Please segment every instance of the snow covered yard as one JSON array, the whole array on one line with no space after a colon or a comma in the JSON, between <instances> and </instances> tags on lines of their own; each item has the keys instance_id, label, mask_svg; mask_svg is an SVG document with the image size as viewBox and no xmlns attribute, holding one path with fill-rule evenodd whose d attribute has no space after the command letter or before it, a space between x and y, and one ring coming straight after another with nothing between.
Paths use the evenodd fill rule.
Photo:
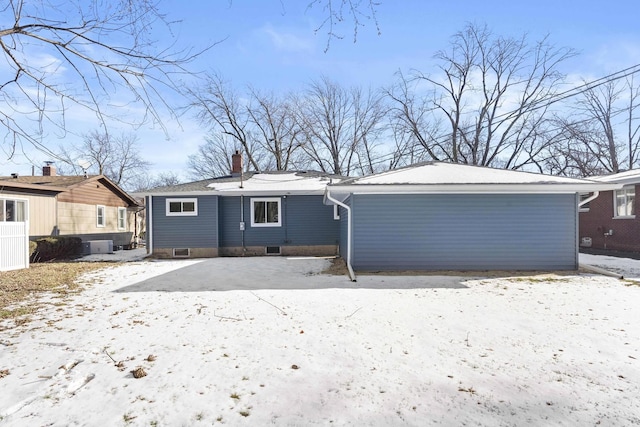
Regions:
<instances>
[{"instance_id":1,"label":"snow covered yard","mask_svg":"<svg viewBox=\"0 0 640 427\"><path fill-rule=\"evenodd\" d=\"M0 323L0 347L0 425L129 425L136 426L217 425L311 425L396 426L413 425L640 425L640 287L609 277L593 275L548 275L488 277L425 276L361 276L355 285L344 277L316 274L327 266L327 260L289 260L282 258L253 258L243 261L220 259L210 262L211 271L204 284L182 283L193 280L189 272L203 261L134 262L92 274L95 285L63 304L52 304L37 321L18 327ZM249 264L263 279L252 287L221 290L219 282L245 276ZM177 289L154 290L155 277L171 277ZM147 375L136 380L130 371L140 367ZM628 268L640 268L640 262L628 260Z\"/></svg>"}]
</instances>

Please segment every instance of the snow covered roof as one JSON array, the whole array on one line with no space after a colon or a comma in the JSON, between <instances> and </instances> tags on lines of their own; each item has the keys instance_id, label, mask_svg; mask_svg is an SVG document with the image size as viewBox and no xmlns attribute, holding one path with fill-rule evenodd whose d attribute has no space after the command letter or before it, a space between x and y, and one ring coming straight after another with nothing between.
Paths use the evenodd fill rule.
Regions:
<instances>
[{"instance_id":1,"label":"snow covered roof","mask_svg":"<svg viewBox=\"0 0 640 427\"><path fill-rule=\"evenodd\" d=\"M640 184L640 169L631 170L614 174L599 176L592 177L589 179L596 181L601 182L625 184L632 184L636 183Z\"/></svg>"},{"instance_id":2,"label":"snow covered roof","mask_svg":"<svg viewBox=\"0 0 640 427\"><path fill-rule=\"evenodd\" d=\"M278 195L322 195L330 182L338 182L345 177L314 171L307 171L291 172L280 171L276 172L249 172L239 176L229 176L158 188L147 192L156 195L214 194L224 196L244 195L251 196L259 195L263 196Z\"/></svg>"},{"instance_id":3,"label":"snow covered roof","mask_svg":"<svg viewBox=\"0 0 640 427\"><path fill-rule=\"evenodd\" d=\"M590 180L546 175L535 173L440 162L429 162L367 176L349 179L330 186L331 192L343 193L358 192L377 192L381 193L394 192L424 193L429 192L452 193L473 193L477 192L500 193L506 193L535 192L539 193L597 191L619 188L620 185L598 182Z\"/></svg>"},{"instance_id":4,"label":"snow covered roof","mask_svg":"<svg viewBox=\"0 0 640 427\"><path fill-rule=\"evenodd\" d=\"M277 194L323 194L324 191L331 178L328 175L316 172L287 172L283 173L257 173L246 179L239 181L213 182L208 185L209 188L222 194L258 194L262 195ZM340 178L333 178L335 183Z\"/></svg>"}]
</instances>

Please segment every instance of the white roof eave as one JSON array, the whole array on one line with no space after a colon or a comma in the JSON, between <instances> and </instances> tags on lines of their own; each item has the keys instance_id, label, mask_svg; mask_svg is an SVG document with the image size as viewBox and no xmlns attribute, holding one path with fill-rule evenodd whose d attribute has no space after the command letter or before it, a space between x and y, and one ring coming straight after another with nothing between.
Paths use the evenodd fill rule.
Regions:
<instances>
[{"instance_id":1,"label":"white roof eave","mask_svg":"<svg viewBox=\"0 0 640 427\"><path fill-rule=\"evenodd\" d=\"M623 184L589 182L583 183L547 183L489 184L397 184L369 185L363 184L357 185L333 185L328 187L331 193L346 194L352 193L381 194L455 194L494 193L514 194L529 193L543 194L548 193L569 193L603 191L614 190L622 188Z\"/></svg>"},{"instance_id":2,"label":"white roof eave","mask_svg":"<svg viewBox=\"0 0 640 427\"><path fill-rule=\"evenodd\" d=\"M278 196L301 195L324 195L324 189L314 190L246 190L238 188L239 189L228 190L190 191L168 192L162 192L140 193L143 196L179 197L210 196L230 197L237 196L263 197Z\"/></svg>"}]
</instances>

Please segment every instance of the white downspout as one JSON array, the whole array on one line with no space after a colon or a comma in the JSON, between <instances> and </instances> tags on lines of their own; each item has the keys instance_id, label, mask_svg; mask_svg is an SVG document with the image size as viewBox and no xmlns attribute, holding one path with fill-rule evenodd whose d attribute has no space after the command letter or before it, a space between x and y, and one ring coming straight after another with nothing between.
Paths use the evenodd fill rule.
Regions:
<instances>
[{"instance_id":1,"label":"white downspout","mask_svg":"<svg viewBox=\"0 0 640 427\"><path fill-rule=\"evenodd\" d=\"M149 203L147 208L148 216L148 222L146 225L145 236L147 247L147 254L153 254L152 221L153 223L152 195L149 195L148 199Z\"/></svg>"},{"instance_id":2,"label":"white downspout","mask_svg":"<svg viewBox=\"0 0 640 427\"><path fill-rule=\"evenodd\" d=\"M339 201L331 196L328 186L325 191L325 197L330 201L346 209L348 217L347 244L347 252L346 263L348 270L350 278L353 282L356 282L356 277L351 265L351 258L352 236L352 221L351 208L344 203Z\"/></svg>"},{"instance_id":3,"label":"white downspout","mask_svg":"<svg viewBox=\"0 0 640 427\"><path fill-rule=\"evenodd\" d=\"M595 191L593 195L579 202L578 206L579 208L587 203L588 203L593 200L599 196L599 191Z\"/></svg>"}]
</instances>

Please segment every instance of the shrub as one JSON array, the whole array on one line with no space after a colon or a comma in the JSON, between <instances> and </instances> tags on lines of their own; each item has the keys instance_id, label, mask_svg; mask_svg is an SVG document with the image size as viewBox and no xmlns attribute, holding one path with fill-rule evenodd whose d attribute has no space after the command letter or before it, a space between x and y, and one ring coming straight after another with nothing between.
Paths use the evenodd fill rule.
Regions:
<instances>
[{"instance_id":1,"label":"shrub","mask_svg":"<svg viewBox=\"0 0 640 427\"><path fill-rule=\"evenodd\" d=\"M29 241L29 256L31 257L34 253L37 248L37 243L34 241Z\"/></svg>"},{"instance_id":2,"label":"shrub","mask_svg":"<svg viewBox=\"0 0 640 427\"><path fill-rule=\"evenodd\" d=\"M44 262L54 260L62 260L74 258L80 255L82 251L82 240L77 237L48 237L35 240L36 248L30 257L30 262Z\"/></svg>"}]
</instances>

